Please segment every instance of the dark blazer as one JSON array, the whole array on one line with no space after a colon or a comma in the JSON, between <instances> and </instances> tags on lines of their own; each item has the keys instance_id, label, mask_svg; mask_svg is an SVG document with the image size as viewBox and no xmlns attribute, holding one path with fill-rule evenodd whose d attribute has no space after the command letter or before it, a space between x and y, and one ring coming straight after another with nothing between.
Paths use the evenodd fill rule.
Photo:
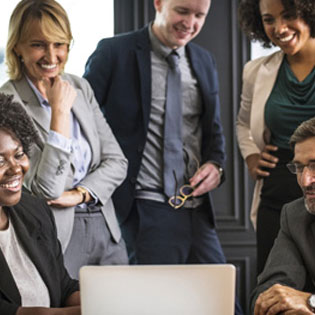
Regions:
<instances>
[{"instance_id":1,"label":"dark blazer","mask_svg":"<svg viewBox=\"0 0 315 315\"><path fill-rule=\"evenodd\" d=\"M63 264L63 257L60 244L57 238L55 223L51 212L45 201L35 198L23 192L20 202L16 205L8 208L7 212L14 227L19 241L39 272L48 289L51 302L51 307L63 307L67 298L74 292L79 290L78 282L70 278ZM0 249L0 314L11 315L15 314L19 306L21 306L21 299L20 295L6 261Z\"/></svg>"},{"instance_id":2,"label":"dark blazer","mask_svg":"<svg viewBox=\"0 0 315 315\"><path fill-rule=\"evenodd\" d=\"M148 26L140 30L100 41L95 51L88 59L84 76L90 83L102 110L129 162L128 174L126 180L116 191L113 198L118 217L121 223L126 219L131 209L134 197L135 185L146 140L151 106L151 46L149 38ZM218 90L218 81L216 68L214 60L210 53L195 44L189 43L186 47L191 64L199 84L203 104L202 125L202 163L211 160L223 166L225 160L224 141L220 119L220 110Z\"/></svg>"},{"instance_id":3,"label":"dark blazer","mask_svg":"<svg viewBox=\"0 0 315 315\"><path fill-rule=\"evenodd\" d=\"M285 205L282 210L281 217L281 227L278 236L270 253L264 270L258 278L258 282L257 286L252 294L251 301L251 314L253 314L256 299L260 293L277 283L288 286L301 291L310 292L315 293L315 253L314 249L315 243L315 216L307 212L304 203L304 198L300 198Z\"/></svg>"}]
</instances>

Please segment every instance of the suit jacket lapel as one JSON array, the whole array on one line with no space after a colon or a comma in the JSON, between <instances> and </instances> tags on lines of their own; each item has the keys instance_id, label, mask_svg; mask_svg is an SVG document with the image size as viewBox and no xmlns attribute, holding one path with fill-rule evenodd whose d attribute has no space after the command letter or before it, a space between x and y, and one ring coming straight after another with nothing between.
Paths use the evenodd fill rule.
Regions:
<instances>
[{"instance_id":1,"label":"suit jacket lapel","mask_svg":"<svg viewBox=\"0 0 315 315\"><path fill-rule=\"evenodd\" d=\"M137 46L137 50L135 51L137 60L140 79L139 80L140 84L141 104L143 113L144 129L146 134L147 131L151 106L151 55L150 57L151 48L148 31L148 27L147 27L140 31L138 38Z\"/></svg>"},{"instance_id":2,"label":"suit jacket lapel","mask_svg":"<svg viewBox=\"0 0 315 315\"><path fill-rule=\"evenodd\" d=\"M28 216L26 220L23 217L23 213L28 213L26 209L19 211L20 215L17 215L16 211L12 207L9 211L12 221L14 225L17 236L26 253L34 264L36 268L40 274L50 293L50 297L55 296L53 291L54 285L52 282L53 277L49 277L48 270L50 269L44 266L48 266L52 258L46 255L43 255L43 252L50 253L44 249L49 245L42 239L41 232L41 226L39 221L32 220L31 216ZM28 230L26 228L24 222L28 222L29 225ZM23 207L20 203L14 207Z\"/></svg>"},{"instance_id":3,"label":"suit jacket lapel","mask_svg":"<svg viewBox=\"0 0 315 315\"><path fill-rule=\"evenodd\" d=\"M200 87L200 91L202 98L202 105L204 106L206 105L204 101L208 98L204 96L210 92L209 90L208 92L207 83L207 75L206 75L204 66L200 63L200 61L196 55L194 51L194 50L190 44L189 43L186 47L189 58L191 65L192 68L197 79L199 87ZM209 108L206 110L210 110L214 108Z\"/></svg>"},{"instance_id":4,"label":"suit jacket lapel","mask_svg":"<svg viewBox=\"0 0 315 315\"><path fill-rule=\"evenodd\" d=\"M0 268L1 272L0 283L0 291L5 295L7 299L19 305L21 305L21 297L15 282L8 265L5 259L1 250L0 251Z\"/></svg>"},{"instance_id":5,"label":"suit jacket lapel","mask_svg":"<svg viewBox=\"0 0 315 315\"><path fill-rule=\"evenodd\" d=\"M40 104L37 97L30 86L25 77L18 81L14 81L13 84L18 93L22 99L24 103L26 109L33 119L37 126L44 130L44 132L48 134L50 127L50 115Z\"/></svg>"},{"instance_id":6,"label":"suit jacket lapel","mask_svg":"<svg viewBox=\"0 0 315 315\"><path fill-rule=\"evenodd\" d=\"M270 60L268 58L260 67L257 73L255 81L255 86L253 94L251 116L252 125L256 127L252 129L253 137L261 149L263 148L267 139L263 139L261 136L265 128L264 112L266 103L271 93L275 83L278 73L281 64L284 56L282 53L279 53Z\"/></svg>"}]
</instances>

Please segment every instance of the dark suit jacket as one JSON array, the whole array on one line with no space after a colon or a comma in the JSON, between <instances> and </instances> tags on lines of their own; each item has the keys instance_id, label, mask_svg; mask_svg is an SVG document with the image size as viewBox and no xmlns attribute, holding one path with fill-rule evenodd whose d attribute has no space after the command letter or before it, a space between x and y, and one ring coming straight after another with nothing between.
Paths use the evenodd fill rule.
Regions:
<instances>
[{"instance_id":1,"label":"dark suit jacket","mask_svg":"<svg viewBox=\"0 0 315 315\"><path fill-rule=\"evenodd\" d=\"M97 48L88 60L84 76L90 83L103 112L126 156L129 161L128 175L125 181L116 191L113 197L118 217L121 223L126 219L130 211L134 197L135 185L146 140L151 106L151 47L147 26L143 29L100 41ZM211 160L223 166L225 160L224 141L220 119L220 109L218 91L218 81L215 63L211 55L196 44L190 43L186 47L191 64L199 84L203 104L202 125L202 163Z\"/></svg>"},{"instance_id":2,"label":"dark suit jacket","mask_svg":"<svg viewBox=\"0 0 315 315\"><path fill-rule=\"evenodd\" d=\"M23 192L21 200L17 205L8 208L8 214L17 234L19 241L39 272L49 291L51 303L51 307L60 307L64 306L66 298L79 289L77 281L70 278L63 264L63 257L60 244L57 239L55 224L51 211L44 201L35 198ZM19 306L21 306L21 298L11 273L1 250L0 251L0 314L11 315L15 314Z\"/></svg>"},{"instance_id":3,"label":"dark suit jacket","mask_svg":"<svg viewBox=\"0 0 315 315\"><path fill-rule=\"evenodd\" d=\"M273 285L277 283L288 286L298 290L315 293L315 216L308 213L304 205L304 198L300 198L285 205L282 210L281 217L281 227L277 238L268 258L264 271L258 278L258 282L257 286L252 294L251 301L251 314L253 314L255 302L259 294Z\"/></svg>"}]
</instances>

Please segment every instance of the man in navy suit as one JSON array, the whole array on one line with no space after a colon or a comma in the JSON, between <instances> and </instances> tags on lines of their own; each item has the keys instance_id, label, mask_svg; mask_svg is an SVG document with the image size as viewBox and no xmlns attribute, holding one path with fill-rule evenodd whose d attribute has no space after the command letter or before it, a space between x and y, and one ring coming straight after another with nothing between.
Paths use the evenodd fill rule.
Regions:
<instances>
[{"instance_id":1,"label":"man in navy suit","mask_svg":"<svg viewBox=\"0 0 315 315\"><path fill-rule=\"evenodd\" d=\"M225 263L225 258L215 230L214 210L209 192L219 186L224 180L223 168L225 160L224 139L220 117L220 110L217 73L214 60L211 54L197 45L190 42L201 30L210 7L210 0L154 0L156 15L154 21L141 30L101 40L97 48L88 60L84 76L90 83L104 114L129 162L128 176L122 185L118 188L113 197L117 213L132 262L143 264L214 263ZM176 209L169 204L169 196L164 193L163 174L164 163L163 156L164 126L168 65L166 58L174 49L179 56L179 65L181 76L183 158L185 162L185 182L194 188L191 198L182 198L182 204ZM174 195L178 195L176 191L176 180L174 179Z\"/></svg>"}]
</instances>

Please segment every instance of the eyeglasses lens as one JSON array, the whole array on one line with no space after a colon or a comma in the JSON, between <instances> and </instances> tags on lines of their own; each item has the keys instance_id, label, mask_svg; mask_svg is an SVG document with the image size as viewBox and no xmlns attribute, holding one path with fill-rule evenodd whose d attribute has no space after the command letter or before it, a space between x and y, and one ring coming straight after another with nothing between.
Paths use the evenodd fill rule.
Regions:
<instances>
[{"instance_id":1,"label":"eyeglasses lens","mask_svg":"<svg viewBox=\"0 0 315 315\"><path fill-rule=\"evenodd\" d=\"M179 197L173 197L168 201L175 207L177 207L181 205L182 201Z\"/></svg>"},{"instance_id":2,"label":"eyeglasses lens","mask_svg":"<svg viewBox=\"0 0 315 315\"><path fill-rule=\"evenodd\" d=\"M185 186L182 186L180 191L182 195L186 197L190 197L192 194L194 190L192 186L188 185L183 185Z\"/></svg>"}]
</instances>

